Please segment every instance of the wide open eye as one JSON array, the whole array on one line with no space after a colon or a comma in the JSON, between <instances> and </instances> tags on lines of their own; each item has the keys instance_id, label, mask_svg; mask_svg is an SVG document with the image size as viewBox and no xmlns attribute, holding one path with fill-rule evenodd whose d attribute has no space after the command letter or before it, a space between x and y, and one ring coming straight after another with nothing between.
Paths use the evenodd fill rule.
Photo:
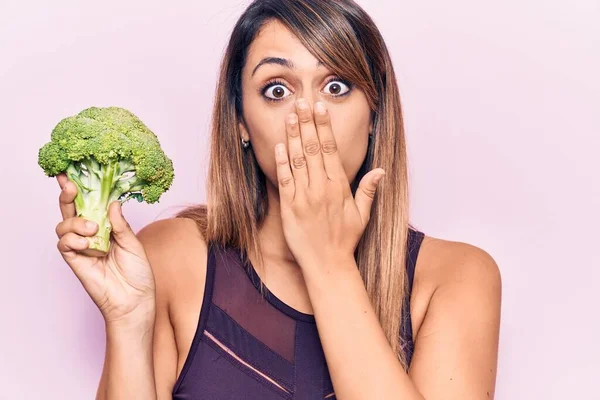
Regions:
<instances>
[{"instance_id":1,"label":"wide open eye","mask_svg":"<svg viewBox=\"0 0 600 400\"><path fill-rule=\"evenodd\" d=\"M280 101L287 97L286 92L287 91L291 93L283 83L279 81L274 81L268 83L262 90L263 95L270 101Z\"/></svg>"},{"instance_id":2,"label":"wide open eye","mask_svg":"<svg viewBox=\"0 0 600 400\"><path fill-rule=\"evenodd\" d=\"M329 88L330 92L329 94L333 96L342 96L346 94L351 90L351 86L344 81L339 78L332 78L326 85L325 89Z\"/></svg>"}]
</instances>

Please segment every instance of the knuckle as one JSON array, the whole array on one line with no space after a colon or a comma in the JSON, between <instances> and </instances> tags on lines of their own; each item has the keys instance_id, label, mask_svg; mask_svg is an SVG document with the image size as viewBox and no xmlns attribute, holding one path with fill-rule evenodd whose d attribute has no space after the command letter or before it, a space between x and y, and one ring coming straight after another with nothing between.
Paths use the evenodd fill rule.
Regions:
<instances>
[{"instance_id":1,"label":"knuckle","mask_svg":"<svg viewBox=\"0 0 600 400\"><path fill-rule=\"evenodd\" d=\"M328 114L324 115L320 115L315 118L315 124L319 126L326 126L330 123L329 122Z\"/></svg>"},{"instance_id":2,"label":"knuckle","mask_svg":"<svg viewBox=\"0 0 600 400\"><path fill-rule=\"evenodd\" d=\"M296 123L295 125L289 128L288 131L288 136L293 137L291 138L296 138L300 136L300 132Z\"/></svg>"},{"instance_id":3,"label":"knuckle","mask_svg":"<svg viewBox=\"0 0 600 400\"><path fill-rule=\"evenodd\" d=\"M280 166L286 166L288 163L288 159L287 157L283 157L285 158L277 159L276 163Z\"/></svg>"},{"instance_id":4,"label":"knuckle","mask_svg":"<svg viewBox=\"0 0 600 400\"><path fill-rule=\"evenodd\" d=\"M74 238L75 234L68 232L60 238L60 239L57 243L57 247L60 252L66 252L70 246L74 241Z\"/></svg>"},{"instance_id":5,"label":"knuckle","mask_svg":"<svg viewBox=\"0 0 600 400\"><path fill-rule=\"evenodd\" d=\"M113 225L112 228L113 231L118 234L123 234L127 232L131 231L131 227L128 221L124 219L122 220L124 221Z\"/></svg>"},{"instance_id":6,"label":"knuckle","mask_svg":"<svg viewBox=\"0 0 600 400\"><path fill-rule=\"evenodd\" d=\"M366 187L362 189L364 194L370 198L373 199L375 195L376 191L376 189Z\"/></svg>"},{"instance_id":7,"label":"knuckle","mask_svg":"<svg viewBox=\"0 0 600 400\"><path fill-rule=\"evenodd\" d=\"M61 238L62 234L61 234L63 231L63 227L64 221L56 225L55 230L56 235L60 238Z\"/></svg>"},{"instance_id":8,"label":"knuckle","mask_svg":"<svg viewBox=\"0 0 600 400\"><path fill-rule=\"evenodd\" d=\"M77 238L78 235L76 233L72 232L67 232L63 237L62 239L64 243L69 244L67 243L72 243L75 238Z\"/></svg>"},{"instance_id":9,"label":"knuckle","mask_svg":"<svg viewBox=\"0 0 600 400\"><path fill-rule=\"evenodd\" d=\"M312 115L309 113L300 113L299 116L299 122L302 123L306 124L307 123L312 122Z\"/></svg>"},{"instance_id":10,"label":"knuckle","mask_svg":"<svg viewBox=\"0 0 600 400\"><path fill-rule=\"evenodd\" d=\"M292 164L297 170L306 166L306 158L302 155L296 155L298 156L294 156L292 160Z\"/></svg>"},{"instance_id":11,"label":"knuckle","mask_svg":"<svg viewBox=\"0 0 600 400\"><path fill-rule=\"evenodd\" d=\"M335 141L336 140L325 140L322 144L322 149L323 153L328 154L335 154L337 151L337 145Z\"/></svg>"},{"instance_id":12,"label":"knuckle","mask_svg":"<svg viewBox=\"0 0 600 400\"><path fill-rule=\"evenodd\" d=\"M74 217L71 218L68 218L62 221L58 224L57 223L56 230L57 236L59 236L59 238L64 236L69 232L73 230L74 222Z\"/></svg>"},{"instance_id":13,"label":"knuckle","mask_svg":"<svg viewBox=\"0 0 600 400\"><path fill-rule=\"evenodd\" d=\"M67 205L73 203L75 198L76 197L72 194L67 192L68 191L63 191L59 196L59 203L63 205Z\"/></svg>"},{"instance_id":14,"label":"knuckle","mask_svg":"<svg viewBox=\"0 0 600 400\"><path fill-rule=\"evenodd\" d=\"M293 178L291 177L284 177L279 180L279 185L282 187L286 187L292 184L293 180Z\"/></svg>"},{"instance_id":15,"label":"knuckle","mask_svg":"<svg viewBox=\"0 0 600 400\"><path fill-rule=\"evenodd\" d=\"M306 142L304 146L305 153L310 156L312 156L317 155L320 151L320 145L318 141L313 139Z\"/></svg>"}]
</instances>

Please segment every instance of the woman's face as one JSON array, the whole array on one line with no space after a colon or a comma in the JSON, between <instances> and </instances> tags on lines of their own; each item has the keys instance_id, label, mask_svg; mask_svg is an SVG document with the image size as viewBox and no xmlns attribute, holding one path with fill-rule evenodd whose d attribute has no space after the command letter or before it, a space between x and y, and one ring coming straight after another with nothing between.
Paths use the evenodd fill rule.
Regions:
<instances>
[{"instance_id":1,"label":"woman's face","mask_svg":"<svg viewBox=\"0 0 600 400\"><path fill-rule=\"evenodd\" d=\"M331 122L339 153L349 181L353 181L365 158L368 144L368 135L371 130L371 112L363 91L356 87L351 87L338 79L324 65L318 66L318 61L284 25L275 20L266 24L250 46L245 67L242 73L243 115L246 126L240 124L243 139L250 140L259 165L272 185L277 187L277 181L274 148L277 143L282 142L287 145L285 126L286 116L295 111L295 100L302 98L307 100L312 111L315 102L320 101L324 102L329 111ZM270 62L260 64L267 56L286 60L293 68Z\"/></svg>"}]
</instances>

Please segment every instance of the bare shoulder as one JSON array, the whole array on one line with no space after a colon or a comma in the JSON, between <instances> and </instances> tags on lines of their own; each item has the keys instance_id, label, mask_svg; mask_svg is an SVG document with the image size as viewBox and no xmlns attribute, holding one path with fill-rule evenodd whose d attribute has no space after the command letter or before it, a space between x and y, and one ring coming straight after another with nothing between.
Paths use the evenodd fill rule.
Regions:
<instances>
[{"instance_id":1,"label":"bare shoulder","mask_svg":"<svg viewBox=\"0 0 600 400\"><path fill-rule=\"evenodd\" d=\"M501 276L499 267L493 257L483 249L467 243L442 239L425 235L418 254L411 308L413 315L413 330L418 332L435 298L450 296L457 298L452 293L459 292L469 295L460 297L465 301L472 301L473 299L486 300L494 304L499 304L501 295Z\"/></svg>"},{"instance_id":2,"label":"bare shoulder","mask_svg":"<svg viewBox=\"0 0 600 400\"><path fill-rule=\"evenodd\" d=\"M137 234L142 239L150 241L154 245L158 245L162 243L166 240L171 240L174 242L178 242L182 240L190 239L203 240L202 236L196 227L196 223L192 219L186 218L169 218L155 221L142 228Z\"/></svg>"},{"instance_id":3,"label":"bare shoulder","mask_svg":"<svg viewBox=\"0 0 600 400\"><path fill-rule=\"evenodd\" d=\"M158 285L162 286L168 296L169 300L174 300L173 294L188 290L187 286L198 282L198 280L204 281L206 265L202 260L206 259L207 247L203 237L197 228L194 220L187 218L170 218L152 222L140 230L137 235L144 246ZM194 289L198 291L198 286L194 285Z\"/></svg>"},{"instance_id":4,"label":"bare shoulder","mask_svg":"<svg viewBox=\"0 0 600 400\"><path fill-rule=\"evenodd\" d=\"M465 399L478 398L493 398L497 365L501 300L501 279L498 265L489 253L482 249L467 243L445 240L425 236L416 262L415 285L412 295L416 317L413 321L415 336L415 350L410 369L410 376L424 398Z\"/></svg>"},{"instance_id":5,"label":"bare shoulder","mask_svg":"<svg viewBox=\"0 0 600 400\"><path fill-rule=\"evenodd\" d=\"M136 235L142 243L151 262L154 272L159 274L164 272L156 269L160 269L169 268L168 273L171 279L177 278L177 272L183 272L191 265L185 261L191 256L197 255L198 251L206 251L206 245L202 236L196 227L195 221L187 218L170 218L155 221L142 228Z\"/></svg>"},{"instance_id":6,"label":"bare shoulder","mask_svg":"<svg viewBox=\"0 0 600 400\"><path fill-rule=\"evenodd\" d=\"M453 282L477 282L482 283L486 282L491 285L500 285L500 273L498 265L491 255L481 248L467 243L447 240L425 236L420 249L419 258L424 261L422 271L426 279L431 280L431 284L436 286Z\"/></svg>"}]
</instances>

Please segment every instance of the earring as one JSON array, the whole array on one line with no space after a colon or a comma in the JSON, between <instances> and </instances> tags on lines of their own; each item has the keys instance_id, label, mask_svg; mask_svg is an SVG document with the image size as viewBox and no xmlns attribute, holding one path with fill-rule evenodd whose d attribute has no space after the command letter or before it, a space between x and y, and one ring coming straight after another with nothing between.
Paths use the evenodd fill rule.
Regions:
<instances>
[{"instance_id":1,"label":"earring","mask_svg":"<svg viewBox=\"0 0 600 400\"><path fill-rule=\"evenodd\" d=\"M246 141L242 138L241 140L242 146L245 150L246 149L250 146L250 141Z\"/></svg>"}]
</instances>

